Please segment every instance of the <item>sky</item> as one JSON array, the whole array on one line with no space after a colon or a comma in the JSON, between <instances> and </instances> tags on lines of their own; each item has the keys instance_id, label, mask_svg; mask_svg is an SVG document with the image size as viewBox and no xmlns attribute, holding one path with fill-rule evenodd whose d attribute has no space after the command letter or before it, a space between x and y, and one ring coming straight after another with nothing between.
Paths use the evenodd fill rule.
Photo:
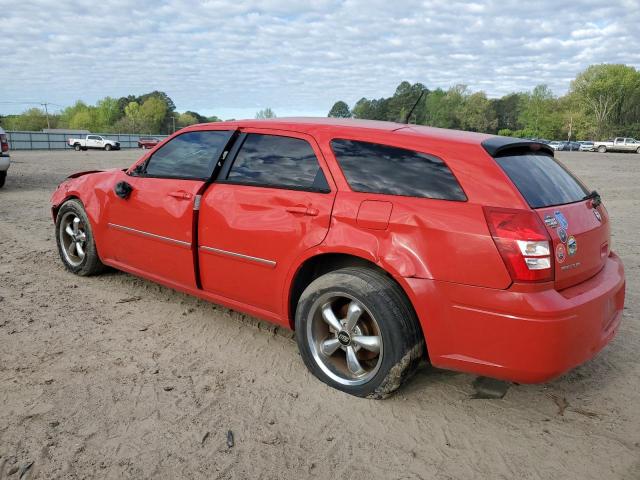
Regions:
<instances>
[{"instance_id":1,"label":"sky","mask_svg":"<svg viewBox=\"0 0 640 480\"><path fill-rule=\"evenodd\" d=\"M545 83L557 94L565 94L574 76L592 63L624 63L640 68L640 0L531 0L527 1L385 0L292 0L130 1L0 0L0 113L17 113L33 106L22 102L49 102L53 112L80 99L91 104L106 96L137 95L155 90L165 91L174 101L178 111L191 110L224 118L253 118L257 111L270 106L278 116L306 115L325 116L335 101L344 100L351 106L360 98L390 97L400 81L421 82L431 89L465 83L472 91L484 90L491 98Z\"/></svg>"}]
</instances>

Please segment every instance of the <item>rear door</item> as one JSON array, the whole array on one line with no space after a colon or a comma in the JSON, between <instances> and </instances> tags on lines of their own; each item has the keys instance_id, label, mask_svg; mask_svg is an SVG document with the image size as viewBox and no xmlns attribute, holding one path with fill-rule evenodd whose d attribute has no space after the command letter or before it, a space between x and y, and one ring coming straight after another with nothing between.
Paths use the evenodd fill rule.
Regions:
<instances>
[{"instance_id":1,"label":"rear door","mask_svg":"<svg viewBox=\"0 0 640 480\"><path fill-rule=\"evenodd\" d=\"M203 195L198 226L200 276L203 289L230 299L275 313L281 313L284 281L293 261L306 250L322 242L328 231L335 192L335 188L318 147L313 139L306 135L272 130L244 129L229 155L217 181L210 186Z\"/></svg>"},{"instance_id":2,"label":"rear door","mask_svg":"<svg viewBox=\"0 0 640 480\"><path fill-rule=\"evenodd\" d=\"M196 288L194 257L194 209L197 196L210 179L233 132L218 129L218 131L191 131L178 135L149 157L145 164L134 172L121 172L109 192L107 215L107 258L138 273L178 285ZM123 196L123 185L130 193Z\"/></svg>"},{"instance_id":3,"label":"rear door","mask_svg":"<svg viewBox=\"0 0 640 480\"><path fill-rule=\"evenodd\" d=\"M609 254L610 226L606 209L596 200L586 198L589 193L585 186L563 166L551 156L538 153L497 157L496 160L543 222L552 239L555 264L555 288L560 290L581 282L593 276L601 270Z\"/></svg>"}]
</instances>

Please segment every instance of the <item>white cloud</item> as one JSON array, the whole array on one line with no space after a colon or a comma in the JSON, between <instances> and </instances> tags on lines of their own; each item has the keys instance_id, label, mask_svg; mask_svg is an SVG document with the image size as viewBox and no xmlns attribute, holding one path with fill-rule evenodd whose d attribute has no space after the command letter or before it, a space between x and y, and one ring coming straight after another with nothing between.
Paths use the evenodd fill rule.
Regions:
<instances>
[{"instance_id":1,"label":"white cloud","mask_svg":"<svg viewBox=\"0 0 640 480\"><path fill-rule=\"evenodd\" d=\"M22 1L0 0L3 33L0 37L0 101L47 101L66 106L79 98L92 103L106 95L117 96L163 90L173 98L179 109L237 117L250 116L258 109L270 106L279 114L326 114L335 100L342 99L352 104L361 97L389 96L401 80L419 81L432 88L464 83L474 90L483 89L492 97L546 83L557 93L563 93L569 86L567 81L591 63L625 63L640 66L640 54L629 49L640 44L640 10L634 0L604 1L541 0L536 2L435 0L392 2L380 0L328 0L293 2L287 0L237 1L224 0L167 2L118 0L101 2L52 0ZM0 112L17 111L25 106L0 104Z\"/></svg>"}]
</instances>

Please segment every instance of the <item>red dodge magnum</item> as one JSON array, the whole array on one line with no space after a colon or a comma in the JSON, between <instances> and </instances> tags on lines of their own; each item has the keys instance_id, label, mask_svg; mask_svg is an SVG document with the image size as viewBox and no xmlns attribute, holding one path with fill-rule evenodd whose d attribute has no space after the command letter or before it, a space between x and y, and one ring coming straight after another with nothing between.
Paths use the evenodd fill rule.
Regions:
<instances>
[{"instance_id":1,"label":"red dodge magnum","mask_svg":"<svg viewBox=\"0 0 640 480\"><path fill-rule=\"evenodd\" d=\"M294 329L303 361L314 375L331 386L357 396L381 398L398 388L424 358L439 367L525 383L544 382L592 358L613 338L621 322L625 292L623 264L610 247L610 220L600 198L555 159L553 150L544 144L519 139L384 122L329 119L281 119L262 121L239 121L196 125L179 131L127 169L76 173L63 182L51 198L59 253L66 268L77 275L93 275L109 266Z\"/></svg>"}]
</instances>

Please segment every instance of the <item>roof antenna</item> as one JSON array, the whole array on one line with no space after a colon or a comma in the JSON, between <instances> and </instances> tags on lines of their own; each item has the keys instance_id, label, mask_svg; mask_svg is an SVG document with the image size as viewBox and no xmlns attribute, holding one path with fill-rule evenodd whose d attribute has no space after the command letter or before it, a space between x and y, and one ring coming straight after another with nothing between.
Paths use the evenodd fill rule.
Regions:
<instances>
[{"instance_id":1,"label":"roof antenna","mask_svg":"<svg viewBox=\"0 0 640 480\"><path fill-rule=\"evenodd\" d=\"M408 124L409 122L410 117L416 107L422 98L425 92L425 89L423 89L420 94L418 98L408 113L405 117L401 122L401 123Z\"/></svg>"}]
</instances>

